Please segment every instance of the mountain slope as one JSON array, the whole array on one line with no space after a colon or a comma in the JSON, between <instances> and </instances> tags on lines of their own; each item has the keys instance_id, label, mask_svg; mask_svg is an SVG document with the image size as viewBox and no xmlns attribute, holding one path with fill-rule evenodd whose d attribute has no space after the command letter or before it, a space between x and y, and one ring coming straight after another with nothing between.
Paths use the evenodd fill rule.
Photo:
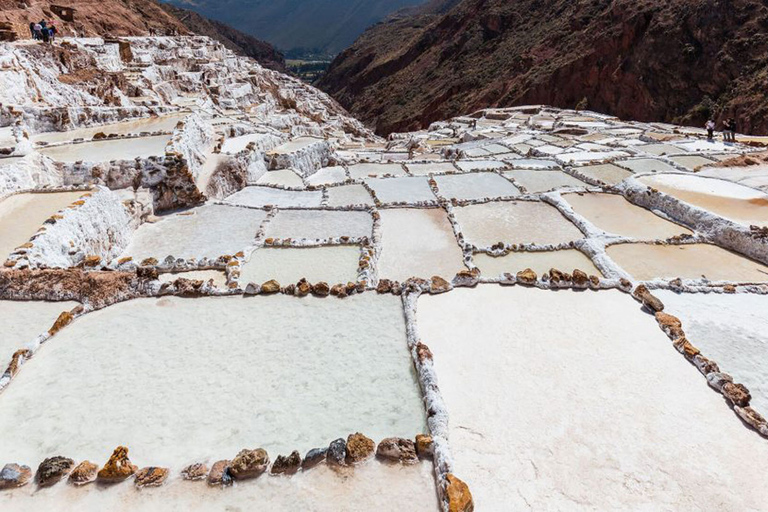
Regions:
<instances>
[{"instance_id":1,"label":"mountain slope","mask_svg":"<svg viewBox=\"0 0 768 512\"><path fill-rule=\"evenodd\" d=\"M353 43L356 37L368 27L402 7L419 4L425 0L215 0L170 0L170 3L194 10L209 18L221 21L241 31L268 41L284 51L302 49L312 50L316 53L334 55Z\"/></svg>"},{"instance_id":2,"label":"mountain slope","mask_svg":"<svg viewBox=\"0 0 768 512\"><path fill-rule=\"evenodd\" d=\"M225 46L236 53L253 58L266 67L285 73L285 57L271 45L250 35L246 34L218 21L208 19L194 11L168 4L160 4L163 9L178 19L183 25L196 34L207 36L220 42Z\"/></svg>"},{"instance_id":3,"label":"mountain slope","mask_svg":"<svg viewBox=\"0 0 768 512\"><path fill-rule=\"evenodd\" d=\"M437 1L430 12L395 17L368 30L353 45L338 56L318 85L382 134L422 127L430 122L482 107L540 103L563 107L580 106L638 120L661 120L700 124L711 114L721 118L734 114L743 132L766 133L768 129L768 32L768 6L759 0L708 0L693 2L686 0L546 0L464 0L443 14L446 2Z\"/></svg>"}]
</instances>

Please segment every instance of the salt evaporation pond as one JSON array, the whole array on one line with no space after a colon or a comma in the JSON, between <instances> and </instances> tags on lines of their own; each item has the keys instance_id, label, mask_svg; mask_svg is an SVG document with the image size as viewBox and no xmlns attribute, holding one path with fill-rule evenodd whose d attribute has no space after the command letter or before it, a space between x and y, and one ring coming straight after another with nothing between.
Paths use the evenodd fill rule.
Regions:
<instances>
[{"instance_id":1,"label":"salt evaporation pond","mask_svg":"<svg viewBox=\"0 0 768 512\"><path fill-rule=\"evenodd\" d=\"M0 304L0 371L5 371L13 353L36 339L38 335L47 332L61 313L72 309L79 304L72 302L19 301L2 300Z\"/></svg>"},{"instance_id":2,"label":"salt evaporation pond","mask_svg":"<svg viewBox=\"0 0 768 512\"><path fill-rule=\"evenodd\" d=\"M381 222L382 249L378 262L379 277L400 281L404 281L411 277L429 278L435 275L450 279L458 272L466 269L463 263L463 254L456 240L446 213L443 209L390 209L380 210Z\"/></svg>"},{"instance_id":3,"label":"salt evaporation pond","mask_svg":"<svg viewBox=\"0 0 768 512\"><path fill-rule=\"evenodd\" d=\"M247 186L241 190L227 197L226 201L231 204L254 207L274 206L291 207L320 207L322 200L322 191L300 191L286 190L262 186Z\"/></svg>"},{"instance_id":4,"label":"salt evaporation pond","mask_svg":"<svg viewBox=\"0 0 768 512\"><path fill-rule=\"evenodd\" d=\"M160 135L147 137L119 139L112 139L74 144L70 144L39 149L40 153L54 160L66 163L72 163L80 161L95 162L106 162L118 160L133 160L137 158L148 158L154 156L161 156L165 154L165 149L172 135Z\"/></svg>"},{"instance_id":5,"label":"salt evaporation pond","mask_svg":"<svg viewBox=\"0 0 768 512\"><path fill-rule=\"evenodd\" d=\"M267 216L266 211L222 205L206 205L195 209L169 215L156 222L142 224L135 233L131 242L124 252L124 256L131 256L137 263L148 257L153 257L161 261L170 255L176 258L216 258L223 255L233 255L252 244L261 224Z\"/></svg>"},{"instance_id":6,"label":"salt evaporation pond","mask_svg":"<svg viewBox=\"0 0 768 512\"><path fill-rule=\"evenodd\" d=\"M266 228L266 237L276 238L309 239L320 239L346 236L351 237L372 237L373 219L371 214L367 211L304 210L282 210L270 221Z\"/></svg>"},{"instance_id":7,"label":"salt evaporation pond","mask_svg":"<svg viewBox=\"0 0 768 512\"><path fill-rule=\"evenodd\" d=\"M478 253L473 256L473 261L485 277L497 277L505 273L514 274L527 268L531 269L540 276L554 268L570 274L575 268L581 270L590 275L602 275L588 257L580 251L575 249L566 249L566 250L535 252L512 252L504 256L495 257L484 253Z\"/></svg>"},{"instance_id":8,"label":"salt evaporation pond","mask_svg":"<svg viewBox=\"0 0 768 512\"><path fill-rule=\"evenodd\" d=\"M619 265L636 279L645 280L660 278L707 279L713 281L759 282L768 282L768 267L745 257L714 245L703 244L670 245L640 244L620 244L607 247L607 254Z\"/></svg>"},{"instance_id":9,"label":"salt evaporation pond","mask_svg":"<svg viewBox=\"0 0 768 512\"><path fill-rule=\"evenodd\" d=\"M438 176L434 178L437 184L440 196L449 199L458 199L467 200L519 195L520 191L510 182L495 172L479 172Z\"/></svg>"},{"instance_id":10,"label":"salt evaporation pond","mask_svg":"<svg viewBox=\"0 0 768 512\"><path fill-rule=\"evenodd\" d=\"M406 342L400 298L367 293L342 300L277 296L183 299L176 297L139 299L112 306L81 317L49 341L22 370L0 399L0 451L6 459L34 463L59 452L75 458L101 461L117 445L129 446L132 458L152 464L177 468L195 461L231 457L244 447L262 446L273 456L326 445L332 440L357 431L376 439L392 436L412 438L426 429L421 395ZM120 379L115 375L115 361L120 363Z\"/></svg>"},{"instance_id":11,"label":"salt evaporation pond","mask_svg":"<svg viewBox=\"0 0 768 512\"><path fill-rule=\"evenodd\" d=\"M388 164L366 163L351 165L348 169L351 177L354 179L360 179L373 176L375 177L387 175L398 176L406 176L406 173L401 164Z\"/></svg>"},{"instance_id":12,"label":"salt evaporation pond","mask_svg":"<svg viewBox=\"0 0 768 512\"><path fill-rule=\"evenodd\" d=\"M430 174L437 174L451 172L456 172L457 168L450 162L434 162L432 163L408 163L406 165L411 174L424 176Z\"/></svg>"},{"instance_id":13,"label":"salt evaporation pond","mask_svg":"<svg viewBox=\"0 0 768 512\"><path fill-rule=\"evenodd\" d=\"M327 188L328 201L327 206L336 207L360 205L367 206L373 206L374 202L370 194L364 186L356 184Z\"/></svg>"},{"instance_id":14,"label":"salt evaporation pond","mask_svg":"<svg viewBox=\"0 0 768 512\"><path fill-rule=\"evenodd\" d=\"M367 185L372 189L381 203L390 203L403 202L412 203L428 201L432 202L436 202L436 198L429 185L426 177L418 176L420 177L406 177L382 179L370 179L366 180Z\"/></svg>"},{"instance_id":15,"label":"salt evaporation pond","mask_svg":"<svg viewBox=\"0 0 768 512\"><path fill-rule=\"evenodd\" d=\"M243 288L249 283L261 284L269 280L274 279L284 286L292 283L296 283L303 278L307 279L311 284L321 281L331 284L356 282L361 249L357 246L323 246L308 248L265 248L254 251L247 262L243 265L239 281Z\"/></svg>"},{"instance_id":16,"label":"salt evaporation pond","mask_svg":"<svg viewBox=\"0 0 768 512\"><path fill-rule=\"evenodd\" d=\"M648 176L638 179L642 183L685 202L701 208L738 223L764 225L768 224L768 195L758 190L723 180L702 177L693 175L667 174L663 175Z\"/></svg>"},{"instance_id":17,"label":"salt evaporation pond","mask_svg":"<svg viewBox=\"0 0 768 512\"><path fill-rule=\"evenodd\" d=\"M708 510L716 502L718 510L760 510L768 500L768 488L762 482L768 467L768 443L738 422L719 394L712 392L701 375L673 347L652 316L645 313L634 299L617 291L579 292L481 285L474 289L460 289L439 296L422 296L418 303L418 324L421 340L431 348L442 394L450 414L449 433L456 474L461 475L472 491L476 510Z\"/></svg>"},{"instance_id":18,"label":"salt evaporation pond","mask_svg":"<svg viewBox=\"0 0 768 512\"><path fill-rule=\"evenodd\" d=\"M137 135L148 132L172 132L178 123L190 114L183 113L136 119L103 125L92 126L59 132L48 132L35 134L31 138L34 143L43 142L51 144L66 142L79 138L90 141L97 133L124 135Z\"/></svg>"},{"instance_id":19,"label":"salt evaporation pond","mask_svg":"<svg viewBox=\"0 0 768 512\"><path fill-rule=\"evenodd\" d=\"M718 363L721 371L733 376L735 381L742 383L749 389L752 397L750 405L761 414L768 414L768 314L768 297L754 294L679 294L665 290L654 290L654 294L665 304L665 311L680 318L687 337L704 355Z\"/></svg>"},{"instance_id":20,"label":"salt evaporation pond","mask_svg":"<svg viewBox=\"0 0 768 512\"><path fill-rule=\"evenodd\" d=\"M259 509L325 512L358 512L362 510L397 512L408 510L426 511L439 509L432 462L424 461L412 466L383 464L376 461L369 461L355 467L353 472L341 474L323 464L311 470L288 477L263 476L223 490L212 489L203 482L187 482L170 476L168 482L159 488L144 488L139 492L131 485L116 485L107 489L93 485L82 487L61 484L47 489L34 485L0 493L0 507L5 512L28 512L32 510L59 510L63 508L88 512L114 510L209 512L213 510L240 511ZM109 454L106 450L98 461L105 461ZM131 451L131 459L140 465L144 463L133 457Z\"/></svg>"},{"instance_id":21,"label":"salt evaporation pond","mask_svg":"<svg viewBox=\"0 0 768 512\"><path fill-rule=\"evenodd\" d=\"M507 176L511 178L519 185L523 186L528 193L535 193L546 192L551 190L569 187L574 188L582 188L587 187L585 183L559 170L513 170L503 173Z\"/></svg>"},{"instance_id":22,"label":"salt evaporation pond","mask_svg":"<svg viewBox=\"0 0 768 512\"><path fill-rule=\"evenodd\" d=\"M39 228L43 226L44 221L60 210L65 208L80 198L85 192L34 193L16 194L0 200L0 260L5 261L6 257L18 247L29 241Z\"/></svg>"},{"instance_id":23,"label":"salt evaporation pond","mask_svg":"<svg viewBox=\"0 0 768 512\"><path fill-rule=\"evenodd\" d=\"M304 183L302 178L293 171L288 169L269 171L261 176L257 182L258 185L275 185L284 187L299 188L304 188Z\"/></svg>"},{"instance_id":24,"label":"salt evaporation pond","mask_svg":"<svg viewBox=\"0 0 768 512\"><path fill-rule=\"evenodd\" d=\"M631 170L636 173L676 172L678 172L678 169L671 165L661 160L651 159L637 159L633 160L625 160L618 163L620 165Z\"/></svg>"},{"instance_id":25,"label":"salt evaporation pond","mask_svg":"<svg viewBox=\"0 0 768 512\"><path fill-rule=\"evenodd\" d=\"M319 170L307 178L306 179L307 184L315 186L342 183L347 179L346 170L340 166L333 166L331 167L326 167Z\"/></svg>"},{"instance_id":26,"label":"salt evaporation pond","mask_svg":"<svg viewBox=\"0 0 768 512\"><path fill-rule=\"evenodd\" d=\"M634 175L631 171L624 169L613 164L602 164L598 165L584 166L576 169L578 173L582 174L587 177L610 185L614 185L619 183L628 177Z\"/></svg>"},{"instance_id":27,"label":"salt evaporation pond","mask_svg":"<svg viewBox=\"0 0 768 512\"><path fill-rule=\"evenodd\" d=\"M456 166L463 171L472 171L494 169L500 169L510 167L507 163L495 160L478 160L474 161L457 161Z\"/></svg>"},{"instance_id":28,"label":"salt evaporation pond","mask_svg":"<svg viewBox=\"0 0 768 512\"><path fill-rule=\"evenodd\" d=\"M709 159L696 155L685 155L681 156L673 156L669 158L677 164L691 171L693 171L703 166L713 164L714 160Z\"/></svg>"},{"instance_id":29,"label":"salt evaporation pond","mask_svg":"<svg viewBox=\"0 0 768 512\"><path fill-rule=\"evenodd\" d=\"M643 240L661 240L682 234L691 234L690 230L666 220L643 208L632 204L621 195L600 193L584 194L572 194L562 196L570 204L576 213L584 217L598 228L608 233L621 236L632 237Z\"/></svg>"},{"instance_id":30,"label":"salt evaporation pond","mask_svg":"<svg viewBox=\"0 0 768 512\"><path fill-rule=\"evenodd\" d=\"M454 208L454 215L467 241L477 247L487 248L500 242L520 244L525 243L534 243L540 245L555 245L583 238L583 234L555 208L545 203L526 201L503 201Z\"/></svg>"}]
</instances>

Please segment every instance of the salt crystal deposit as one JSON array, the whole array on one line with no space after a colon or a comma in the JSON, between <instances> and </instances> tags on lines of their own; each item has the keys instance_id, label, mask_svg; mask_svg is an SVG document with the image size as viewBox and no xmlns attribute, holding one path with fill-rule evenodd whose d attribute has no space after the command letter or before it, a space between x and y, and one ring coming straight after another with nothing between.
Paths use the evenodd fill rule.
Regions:
<instances>
[{"instance_id":1,"label":"salt crystal deposit","mask_svg":"<svg viewBox=\"0 0 768 512\"><path fill-rule=\"evenodd\" d=\"M763 482L766 469L765 297L768 293L768 217L763 213L768 176L765 165L739 166L757 147L704 140L701 130L620 120L605 114L537 106L485 109L382 140L317 89L240 57L206 37L65 38L54 46L25 42L0 44L0 359L0 466L18 488L0 490L1 510L180 510L243 509L262 503L271 510L471 510L546 509L591 510L761 510L768 499ZM44 473L70 457L78 466L73 477L41 489L31 476L45 459ZM84 70L81 82L60 77Z\"/></svg>"}]
</instances>

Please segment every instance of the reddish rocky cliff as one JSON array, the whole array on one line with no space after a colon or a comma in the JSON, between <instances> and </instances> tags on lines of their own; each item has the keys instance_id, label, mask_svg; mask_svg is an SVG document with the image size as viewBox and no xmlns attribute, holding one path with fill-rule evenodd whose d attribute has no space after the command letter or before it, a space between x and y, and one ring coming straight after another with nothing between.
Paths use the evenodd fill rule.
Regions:
<instances>
[{"instance_id":1,"label":"reddish rocky cliff","mask_svg":"<svg viewBox=\"0 0 768 512\"><path fill-rule=\"evenodd\" d=\"M339 55L318 85L380 133L420 128L434 121L483 107L541 103L562 107L583 107L637 120L660 120L701 125L710 114L719 119L732 115L738 119L740 132L768 133L768 5L760 0L516 0L463 0L445 12L439 12L448 2L435 1L432 12L407 13L371 28L351 47Z\"/></svg>"}]
</instances>

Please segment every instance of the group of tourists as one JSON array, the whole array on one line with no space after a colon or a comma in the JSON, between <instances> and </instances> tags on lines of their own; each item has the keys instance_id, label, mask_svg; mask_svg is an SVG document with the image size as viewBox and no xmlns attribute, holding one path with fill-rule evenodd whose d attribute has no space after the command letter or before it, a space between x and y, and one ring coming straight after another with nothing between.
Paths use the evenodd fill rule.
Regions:
<instances>
[{"instance_id":1,"label":"group of tourists","mask_svg":"<svg viewBox=\"0 0 768 512\"><path fill-rule=\"evenodd\" d=\"M736 121L730 117L724 121L722 130L723 134L723 142L736 142L735 136L737 128ZM708 140L714 140L714 133L716 126L714 120L710 119L705 126L707 133Z\"/></svg>"},{"instance_id":2,"label":"group of tourists","mask_svg":"<svg viewBox=\"0 0 768 512\"><path fill-rule=\"evenodd\" d=\"M44 20L37 22L31 22L29 26L32 38L46 43L53 42L58 31L53 22L48 22Z\"/></svg>"}]
</instances>

